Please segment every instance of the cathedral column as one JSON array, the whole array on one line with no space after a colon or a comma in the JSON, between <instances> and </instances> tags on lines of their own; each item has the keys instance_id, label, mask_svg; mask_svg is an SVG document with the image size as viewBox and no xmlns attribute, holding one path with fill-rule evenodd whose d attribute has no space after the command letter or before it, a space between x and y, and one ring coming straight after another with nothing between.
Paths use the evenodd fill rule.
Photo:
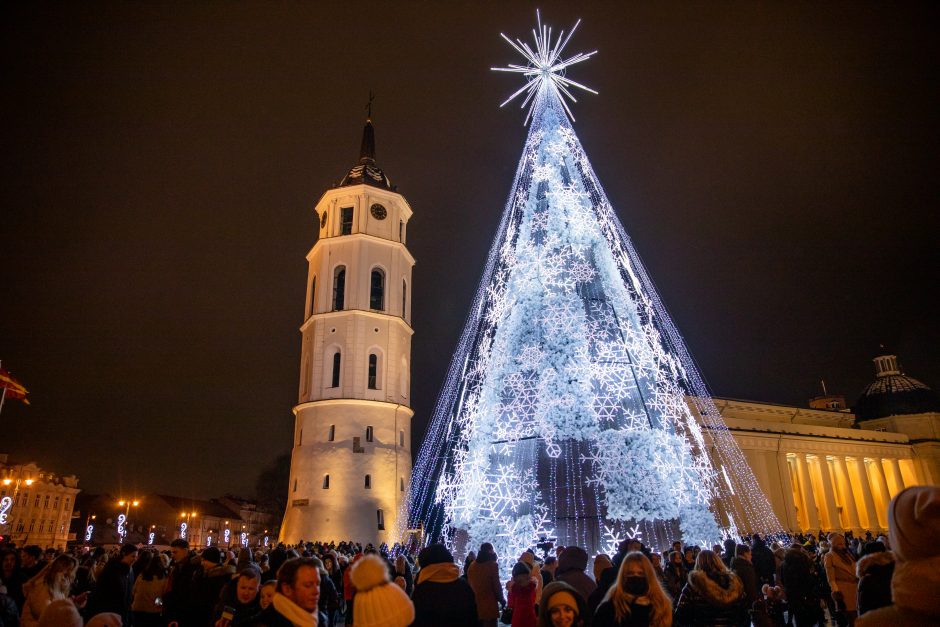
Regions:
<instances>
[{"instance_id":1,"label":"cathedral column","mask_svg":"<svg viewBox=\"0 0 940 627\"><path fill-rule=\"evenodd\" d=\"M874 479L880 493L880 505L876 513L880 525L883 529L887 529L887 521L886 516L888 504L891 498L888 489L882 463L880 458L872 459L870 466L873 468Z\"/></svg>"},{"instance_id":2,"label":"cathedral column","mask_svg":"<svg viewBox=\"0 0 940 627\"><path fill-rule=\"evenodd\" d=\"M814 498L811 480L805 458L805 454L799 453L796 456L798 477L804 504L806 527L805 531L818 531L819 527L818 513Z\"/></svg>"},{"instance_id":3,"label":"cathedral column","mask_svg":"<svg viewBox=\"0 0 940 627\"><path fill-rule=\"evenodd\" d=\"M904 481L898 458L891 458L889 462L892 469L893 476L892 497L894 496L905 488Z\"/></svg>"},{"instance_id":4,"label":"cathedral column","mask_svg":"<svg viewBox=\"0 0 940 627\"><path fill-rule=\"evenodd\" d=\"M785 511L786 525L787 531L795 531L795 527L792 520L794 516L796 508L793 496L793 490L786 453L782 450L778 450L776 458L778 475L782 489ZM796 520L797 527L800 521Z\"/></svg>"},{"instance_id":5,"label":"cathedral column","mask_svg":"<svg viewBox=\"0 0 940 627\"><path fill-rule=\"evenodd\" d=\"M840 495L842 500L842 506L847 515L848 523L849 528L855 533L862 532L855 500L854 490L851 484L845 458L842 455L835 457L836 471Z\"/></svg>"},{"instance_id":6,"label":"cathedral column","mask_svg":"<svg viewBox=\"0 0 940 627\"><path fill-rule=\"evenodd\" d=\"M817 457L820 472L820 476L823 488L825 506L827 514L829 530L841 530L842 526L834 496L832 478L825 454Z\"/></svg>"},{"instance_id":7,"label":"cathedral column","mask_svg":"<svg viewBox=\"0 0 940 627\"><path fill-rule=\"evenodd\" d=\"M866 524L869 530L875 530L878 525L877 512L863 457L858 457L854 459L859 480L866 509Z\"/></svg>"}]
</instances>

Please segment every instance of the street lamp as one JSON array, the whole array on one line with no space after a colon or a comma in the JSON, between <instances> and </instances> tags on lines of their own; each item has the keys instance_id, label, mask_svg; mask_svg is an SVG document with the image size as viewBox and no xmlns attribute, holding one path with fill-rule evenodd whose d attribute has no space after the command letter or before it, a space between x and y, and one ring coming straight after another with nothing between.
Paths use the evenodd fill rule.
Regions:
<instances>
[{"instance_id":1,"label":"street lamp","mask_svg":"<svg viewBox=\"0 0 940 627\"><path fill-rule=\"evenodd\" d=\"M180 515L181 520L180 524L179 539L187 539L187 531L191 523L192 519L196 518L197 514L196 512L189 512L183 511ZM194 541L198 539L195 537Z\"/></svg>"},{"instance_id":2,"label":"street lamp","mask_svg":"<svg viewBox=\"0 0 940 627\"><path fill-rule=\"evenodd\" d=\"M118 505L125 508L124 514L119 514L118 518L117 531L123 542L127 534L127 531L125 527L129 514L130 507L139 507L140 501L136 499L130 500L122 499L118 501Z\"/></svg>"},{"instance_id":3,"label":"street lamp","mask_svg":"<svg viewBox=\"0 0 940 627\"><path fill-rule=\"evenodd\" d=\"M12 496L3 496L0 500L0 527L9 524L10 528L10 535L13 536L13 521L9 520L9 516L12 510L15 505L21 483L25 483L27 486L31 486L34 481L32 478L22 479L18 477L16 478ZM2 480L3 486L9 486L15 482L11 475ZM12 475L12 470L9 471Z\"/></svg>"}]
</instances>

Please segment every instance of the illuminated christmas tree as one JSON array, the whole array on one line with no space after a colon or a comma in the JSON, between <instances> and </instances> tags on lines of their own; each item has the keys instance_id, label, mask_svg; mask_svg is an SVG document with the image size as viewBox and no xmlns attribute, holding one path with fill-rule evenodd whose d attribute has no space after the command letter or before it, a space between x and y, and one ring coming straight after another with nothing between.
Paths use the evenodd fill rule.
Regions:
<instances>
[{"instance_id":1,"label":"illuminated christmas tree","mask_svg":"<svg viewBox=\"0 0 940 627\"><path fill-rule=\"evenodd\" d=\"M528 63L495 69L522 74L527 83L506 101L522 96L531 124L511 192L480 285L413 472L409 505L412 526L424 522L431 537L441 536L460 554L489 540L501 556L510 559L545 540L613 553L620 539L638 536L661 547L681 536L686 543L709 544L742 532L782 533L782 528L716 409L695 366L596 177L571 124L573 117L564 98L574 99L572 89L592 90L564 76L566 68L595 54L582 52L564 60L560 54L574 31L554 37L540 22L532 45L503 36Z\"/></svg>"}]
</instances>

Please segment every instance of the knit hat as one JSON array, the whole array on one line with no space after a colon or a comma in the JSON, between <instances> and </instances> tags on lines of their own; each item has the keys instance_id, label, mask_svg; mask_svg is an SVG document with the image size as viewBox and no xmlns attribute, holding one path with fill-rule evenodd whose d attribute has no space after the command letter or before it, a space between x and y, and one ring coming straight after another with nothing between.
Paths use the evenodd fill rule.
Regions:
<instances>
[{"instance_id":1,"label":"knit hat","mask_svg":"<svg viewBox=\"0 0 940 627\"><path fill-rule=\"evenodd\" d=\"M418 556L418 560L422 568L423 567L434 564L443 563L454 563L454 559L452 555L443 544L433 544L422 549Z\"/></svg>"},{"instance_id":2,"label":"knit hat","mask_svg":"<svg viewBox=\"0 0 940 627\"><path fill-rule=\"evenodd\" d=\"M551 609L560 605L566 605L575 611L577 616L579 605L574 595L565 590L560 590L551 595L546 604L548 610L551 611Z\"/></svg>"},{"instance_id":3,"label":"knit hat","mask_svg":"<svg viewBox=\"0 0 940 627\"><path fill-rule=\"evenodd\" d=\"M525 563L520 561L515 564L512 570L512 577L514 578L520 575L529 575L531 572L531 568Z\"/></svg>"},{"instance_id":4,"label":"knit hat","mask_svg":"<svg viewBox=\"0 0 940 627\"><path fill-rule=\"evenodd\" d=\"M215 564L220 564L222 561L222 556L221 552L218 548L213 546L214 547L209 547L204 550L203 551L200 556L202 560Z\"/></svg>"},{"instance_id":5,"label":"knit hat","mask_svg":"<svg viewBox=\"0 0 940 627\"><path fill-rule=\"evenodd\" d=\"M940 554L940 544L936 541L940 533L940 487L921 486L908 488L900 492L889 504L888 515L890 544L899 561L920 560Z\"/></svg>"},{"instance_id":6,"label":"knit hat","mask_svg":"<svg viewBox=\"0 0 940 627\"><path fill-rule=\"evenodd\" d=\"M356 589L355 602L353 608L353 623L358 627L406 627L414 621L415 615L414 607L404 590L390 582L387 564L378 555L368 554L359 559L351 568L350 580Z\"/></svg>"}]
</instances>

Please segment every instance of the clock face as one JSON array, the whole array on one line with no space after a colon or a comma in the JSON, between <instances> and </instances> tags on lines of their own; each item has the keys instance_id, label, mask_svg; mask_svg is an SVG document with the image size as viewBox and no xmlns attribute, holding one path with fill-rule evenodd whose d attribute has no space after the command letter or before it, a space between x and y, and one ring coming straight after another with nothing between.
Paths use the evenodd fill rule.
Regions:
<instances>
[{"instance_id":1,"label":"clock face","mask_svg":"<svg viewBox=\"0 0 940 627\"><path fill-rule=\"evenodd\" d=\"M378 220L384 220L387 216L387 211L385 207L380 204L376 203L372 205L370 210L373 217Z\"/></svg>"},{"instance_id":2,"label":"clock face","mask_svg":"<svg viewBox=\"0 0 940 627\"><path fill-rule=\"evenodd\" d=\"M326 211L324 211L321 217L321 222L320 220L321 228L326 226L328 215Z\"/></svg>"}]
</instances>

